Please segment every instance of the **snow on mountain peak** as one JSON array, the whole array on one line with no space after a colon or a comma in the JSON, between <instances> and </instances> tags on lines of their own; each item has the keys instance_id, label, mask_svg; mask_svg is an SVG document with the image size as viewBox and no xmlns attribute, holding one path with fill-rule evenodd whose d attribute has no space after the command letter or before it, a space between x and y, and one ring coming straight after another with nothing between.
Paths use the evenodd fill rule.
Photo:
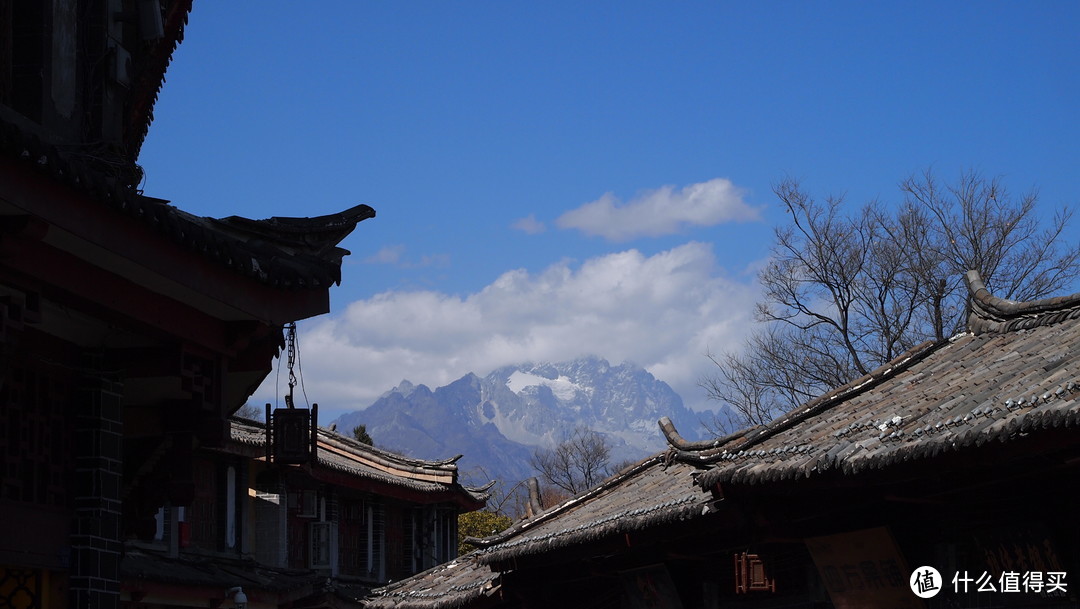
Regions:
<instances>
[{"instance_id":1,"label":"snow on mountain peak","mask_svg":"<svg viewBox=\"0 0 1080 609\"><path fill-rule=\"evenodd\" d=\"M578 391L582 391L585 389L562 374L557 379L550 379L517 370L515 370L507 380L506 385L510 390L519 395L526 388L532 386L547 386L558 399L564 401L572 400Z\"/></svg>"}]
</instances>

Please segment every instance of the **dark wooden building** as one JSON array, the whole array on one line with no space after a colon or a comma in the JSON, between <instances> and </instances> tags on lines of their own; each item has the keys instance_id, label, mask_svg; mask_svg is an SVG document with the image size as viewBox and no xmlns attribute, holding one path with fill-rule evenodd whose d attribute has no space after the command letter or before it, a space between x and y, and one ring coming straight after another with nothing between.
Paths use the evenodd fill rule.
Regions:
<instances>
[{"instance_id":1,"label":"dark wooden building","mask_svg":"<svg viewBox=\"0 0 1080 609\"><path fill-rule=\"evenodd\" d=\"M184 506L164 505L157 511L154 534L127 540L121 568L121 599L129 609L156 609L235 605L235 593L226 596L226 591L238 587L247 599L247 609L276 609L286 607L358 607L357 599L376 586L406 577L455 558L457 549L457 515L484 506L486 490L461 487L455 459L428 461L407 458L356 441L323 428L316 429L316 452L306 464L281 464L268 457L267 426L252 421L230 420L230 439L221 446L198 450L194 457L196 487L192 501Z\"/></svg>"},{"instance_id":2,"label":"dark wooden building","mask_svg":"<svg viewBox=\"0 0 1080 609\"><path fill-rule=\"evenodd\" d=\"M1021 303L993 298L973 272L968 278L974 305L967 332L942 343L922 345L866 376L802 406L769 424L708 443L686 443L666 420L660 423L672 449L627 469L593 489L481 542L482 549L408 580L375 591L367 606L430 609L461 607L717 608L722 607L930 607L1077 607L1080 596L1080 475L1080 295Z\"/></svg>"},{"instance_id":3,"label":"dark wooden building","mask_svg":"<svg viewBox=\"0 0 1080 609\"><path fill-rule=\"evenodd\" d=\"M286 323L328 312L330 287L340 280L341 240L375 211L365 205L318 218L198 218L140 191L141 171L136 162L171 55L182 38L191 0L67 0L30 2L0 1L0 503L0 606L22 609L118 608L124 540L152 538L160 505L194 505L203 479L195 454L229 442L228 418L270 372Z\"/></svg>"}]
</instances>

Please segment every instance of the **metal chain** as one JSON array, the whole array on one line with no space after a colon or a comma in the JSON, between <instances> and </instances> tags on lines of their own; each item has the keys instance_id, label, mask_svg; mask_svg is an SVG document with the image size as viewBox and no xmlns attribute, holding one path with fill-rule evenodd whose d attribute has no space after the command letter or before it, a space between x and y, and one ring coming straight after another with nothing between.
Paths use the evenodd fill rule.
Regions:
<instances>
[{"instance_id":1,"label":"metal chain","mask_svg":"<svg viewBox=\"0 0 1080 609\"><path fill-rule=\"evenodd\" d=\"M286 327L286 343L288 378L288 393L285 399L287 407L291 409L294 408L294 389L297 383L297 379L294 373L294 367L296 360L296 326L295 322L290 322Z\"/></svg>"}]
</instances>

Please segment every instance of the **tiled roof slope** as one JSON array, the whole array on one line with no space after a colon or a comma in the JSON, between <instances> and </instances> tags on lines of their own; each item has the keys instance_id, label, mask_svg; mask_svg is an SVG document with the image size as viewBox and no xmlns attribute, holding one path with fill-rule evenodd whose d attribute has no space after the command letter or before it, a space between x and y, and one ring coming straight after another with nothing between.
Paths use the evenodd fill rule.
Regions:
<instances>
[{"instance_id":1,"label":"tiled roof slope","mask_svg":"<svg viewBox=\"0 0 1080 609\"><path fill-rule=\"evenodd\" d=\"M489 497L488 488L473 488L461 486L457 483L456 458L439 461L426 461L397 455L353 440L324 428L318 428L318 437L320 448L317 453L318 465L354 476L416 491L433 493L438 492L454 491L464 494L469 501L482 504ZM235 442L249 446L266 447L266 429L261 423L233 418L230 422L230 437Z\"/></svg>"},{"instance_id":2,"label":"tiled roof slope","mask_svg":"<svg viewBox=\"0 0 1080 609\"><path fill-rule=\"evenodd\" d=\"M406 579L373 591L373 596L363 602L363 606L369 608L428 609L453 609L470 604L482 597L497 594L501 585L501 575L479 563L475 552Z\"/></svg>"},{"instance_id":3,"label":"tiled roof slope","mask_svg":"<svg viewBox=\"0 0 1080 609\"><path fill-rule=\"evenodd\" d=\"M611 535L637 531L652 525L700 516L713 510L711 494L693 486L693 476L698 470L692 465L681 463L667 464L663 455L656 455L589 491L569 500L531 519L522 521L487 543L478 553L478 560L485 565L547 549L563 547Z\"/></svg>"},{"instance_id":4,"label":"tiled roof slope","mask_svg":"<svg viewBox=\"0 0 1080 609\"><path fill-rule=\"evenodd\" d=\"M818 475L830 471L852 474L994 442L1008 442L1014 435L1044 428L1076 428L1080 423L1080 295L1022 303L1000 300L989 295L976 273L969 273L968 280L974 303L970 331L945 342L921 346L871 374L795 410L784 417L718 449L679 455L683 460L714 465L697 480L706 489L718 483L753 484Z\"/></svg>"},{"instance_id":5,"label":"tiled roof slope","mask_svg":"<svg viewBox=\"0 0 1080 609\"><path fill-rule=\"evenodd\" d=\"M325 576L320 576L304 571L267 567L252 560L230 559L219 557L209 561L203 556L196 557L182 556L172 558L159 551L127 546L120 565L122 575L126 580L160 582L191 586L206 586L217 587L223 590L239 585L249 589L256 588L282 593L305 589L309 595L312 587L325 581Z\"/></svg>"},{"instance_id":6,"label":"tiled roof slope","mask_svg":"<svg viewBox=\"0 0 1080 609\"><path fill-rule=\"evenodd\" d=\"M448 609L465 605L480 597L497 591L502 578L489 565L508 559L574 545L616 534L630 533L655 525L693 518L715 511L712 493L693 485L693 475L699 469L687 463L671 463L661 454L641 461L583 494L568 500L530 519L521 520L501 534L477 542L484 547L454 561L386 587L374 590L364 606L424 609Z\"/></svg>"}]
</instances>

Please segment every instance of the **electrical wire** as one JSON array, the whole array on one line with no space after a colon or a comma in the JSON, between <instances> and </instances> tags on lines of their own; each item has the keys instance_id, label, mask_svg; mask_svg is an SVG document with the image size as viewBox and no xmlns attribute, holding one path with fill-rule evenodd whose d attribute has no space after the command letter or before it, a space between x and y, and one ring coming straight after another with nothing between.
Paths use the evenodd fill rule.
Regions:
<instances>
[{"instance_id":1,"label":"electrical wire","mask_svg":"<svg viewBox=\"0 0 1080 609\"><path fill-rule=\"evenodd\" d=\"M274 404L275 408L279 407L280 403L280 385L281 359L280 354L276 357L277 361L275 366L276 370L275 387L275 397Z\"/></svg>"}]
</instances>

